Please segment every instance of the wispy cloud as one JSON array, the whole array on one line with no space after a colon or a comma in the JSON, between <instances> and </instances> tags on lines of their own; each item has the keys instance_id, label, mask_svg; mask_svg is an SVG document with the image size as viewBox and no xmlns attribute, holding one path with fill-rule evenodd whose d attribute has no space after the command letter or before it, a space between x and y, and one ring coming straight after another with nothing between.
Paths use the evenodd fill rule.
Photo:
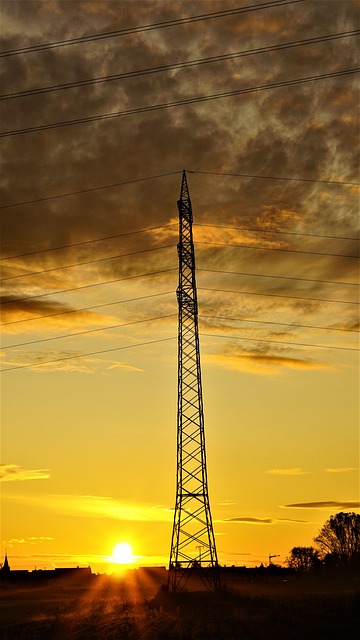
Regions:
<instances>
[{"instance_id":1,"label":"wispy cloud","mask_svg":"<svg viewBox=\"0 0 360 640\"><path fill-rule=\"evenodd\" d=\"M338 468L327 468L324 470L328 473L345 473L354 471L358 471L358 469L353 467L340 467Z\"/></svg>"},{"instance_id":2,"label":"wispy cloud","mask_svg":"<svg viewBox=\"0 0 360 640\"><path fill-rule=\"evenodd\" d=\"M226 522L250 524L273 524L274 520L271 518L266 518L244 517L233 517L235 518L230 518L222 520L222 522Z\"/></svg>"},{"instance_id":3,"label":"wispy cloud","mask_svg":"<svg viewBox=\"0 0 360 640\"><path fill-rule=\"evenodd\" d=\"M3 367L26 367L31 366L32 371L43 373L55 372L59 371L68 372L93 373L98 359L90 356L83 357L82 352L71 350L56 350L58 349L47 350L40 353L31 351L27 352L20 349L14 349L6 358L3 363Z\"/></svg>"},{"instance_id":4,"label":"wispy cloud","mask_svg":"<svg viewBox=\"0 0 360 640\"><path fill-rule=\"evenodd\" d=\"M117 520L138 521L152 521L154 522L171 521L173 517L173 512L160 505L132 503L115 499L115 498L107 496L81 495L66 495L51 494L43 496L21 496L13 497L10 499L52 509L65 513L85 517L108 518Z\"/></svg>"},{"instance_id":5,"label":"wispy cloud","mask_svg":"<svg viewBox=\"0 0 360 640\"><path fill-rule=\"evenodd\" d=\"M283 518L276 518L268 517L264 518L248 517L232 517L234 518L229 518L215 521L217 522L228 523L250 524L261 525L266 524L289 523L308 523L304 520L291 519Z\"/></svg>"},{"instance_id":6,"label":"wispy cloud","mask_svg":"<svg viewBox=\"0 0 360 640\"><path fill-rule=\"evenodd\" d=\"M122 362L117 362L112 364L108 367L108 371L113 370L117 370L133 372L142 372L145 370L144 369L136 367L126 363Z\"/></svg>"},{"instance_id":7,"label":"wispy cloud","mask_svg":"<svg viewBox=\"0 0 360 640\"><path fill-rule=\"evenodd\" d=\"M311 502L297 503L284 505L284 508L313 509L360 509L360 501L315 501Z\"/></svg>"},{"instance_id":8,"label":"wispy cloud","mask_svg":"<svg viewBox=\"0 0 360 640\"><path fill-rule=\"evenodd\" d=\"M52 541L55 539L53 537L45 536L39 536L41 537L34 536L30 536L32 537L18 538L12 538L6 541L6 546L13 547L14 545L33 544L42 543L50 541Z\"/></svg>"},{"instance_id":9,"label":"wispy cloud","mask_svg":"<svg viewBox=\"0 0 360 640\"><path fill-rule=\"evenodd\" d=\"M293 467L291 468L276 468L266 471L267 474L279 475L292 476L304 475L305 474L312 473L311 471L307 471L302 468L297 467Z\"/></svg>"},{"instance_id":10,"label":"wispy cloud","mask_svg":"<svg viewBox=\"0 0 360 640\"><path fill-rule=\"evenodd\" d=\"M0 467L0 481L21 481L42 479L46 479L50 477L49 469L22 469L19 465L11 464L2 464Z\"/></svg>"},{"instance_id":11,"label":"wispy cloud","mask_svg":"<svg viewBox=\"0 0 360 640\"><path fill-rule=\"evenodd\" d=\"M236 370L245 370L251 373L270 374L279 373L282 368L288 368L302 370L319 370L330 369L330 367L320 362L315 362L305 358L297 358L284 355L267 355L256 353L236 353L235 348L233 353L225 352L227 353L211 354L205 355L205 360L210 363L227 369Z\"/></svg>"}]
</instances>

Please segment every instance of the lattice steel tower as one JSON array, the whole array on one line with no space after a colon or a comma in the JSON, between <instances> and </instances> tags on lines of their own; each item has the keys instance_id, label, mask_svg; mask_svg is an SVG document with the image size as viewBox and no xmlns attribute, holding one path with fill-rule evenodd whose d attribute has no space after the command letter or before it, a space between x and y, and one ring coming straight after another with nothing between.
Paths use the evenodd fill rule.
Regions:
<instances>
[{"instance_id":1,"label":"lattice steel tower","mask_svg":"<svg viewBox=\"0 0 360 640\"><path fill-rule=\"evenodd\" d=\"M203 406L198 327L198 313L195 268L195 259L192 229L192 210L185 170L183 172L179 203L179 241L178 245L179 265L179 282L177 292L179 313L178 336L178 403L177 426L177 484L175 510L170 557L168 588L172 591L182 590L190 575L194 572L201 578L207 589L214 590L219 587L218 562L209 501L206 461Z\"/></svg>"}]
</instances>

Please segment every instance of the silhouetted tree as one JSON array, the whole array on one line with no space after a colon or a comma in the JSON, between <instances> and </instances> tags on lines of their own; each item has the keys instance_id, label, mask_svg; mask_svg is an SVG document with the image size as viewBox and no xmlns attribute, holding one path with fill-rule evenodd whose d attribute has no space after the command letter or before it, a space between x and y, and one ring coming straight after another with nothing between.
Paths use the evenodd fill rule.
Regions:
<instances>
[{"instance_id":1,"label":"silhouetted tree","mask_svg":"<svg viewBox=\"0 0 360 640\"><path fill-rule=\"evenodd\" d=\"M319 550L321 556L325 558L330 555L337 559L340 564L345 564L359 559L360 555L360 515L352 512L346 513L341 512L330 517L325 523L314 540Z\"/></svg>"},{"instance_id":2,"label":"silhouetted tree","mask_svg":"<svg viewBox=\"0 0 360 640\"><path fill-rule=\"evenodd\" d=\"M289 567L298 571L302 571L309 572L315 568L319 561L318 555L318 551L311 547L294 547L291 551L287 559L287 563Z\"/></svg>"}]
</instances>

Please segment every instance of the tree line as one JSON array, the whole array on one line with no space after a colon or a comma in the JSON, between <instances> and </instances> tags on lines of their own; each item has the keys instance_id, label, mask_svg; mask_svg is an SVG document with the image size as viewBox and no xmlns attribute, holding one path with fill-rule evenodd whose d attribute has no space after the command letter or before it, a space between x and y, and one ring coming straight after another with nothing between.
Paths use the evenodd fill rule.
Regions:
<instances>
[{"instance_id":1,"label":"tree line","mask_svg":"<svg viewBox=\"0 0 360 640\"><path fill-rule=\"evenodd\" d=\"M328 519L320 530L318 534L314 539L315 546L304 547L300 546L292 548L287 559L288 566L298 571L309 572L321 566L343 568L349 568L360 569L360 515L353 512L344 513L340 512Z\"/></svg>"}]
</instances>

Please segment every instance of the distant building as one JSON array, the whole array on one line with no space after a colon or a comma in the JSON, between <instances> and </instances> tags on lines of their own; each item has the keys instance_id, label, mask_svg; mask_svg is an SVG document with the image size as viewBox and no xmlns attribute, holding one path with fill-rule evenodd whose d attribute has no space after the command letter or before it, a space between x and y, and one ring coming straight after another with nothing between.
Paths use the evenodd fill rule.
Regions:
<instances>
[{"instance_id":1,"label":"distant building","mask_svg":"<svg viewBox=\"0 0 360 640\"><path fill-rule=\"evenodd\" d=\"M0 579L2 582L8 580L10 575L10 568L8 560L7 553L5 554L4 563L0 570Z\"/></svg>"},{"instance_id":2,"label":"distant building","mask_svg":"<svg viewBox=\"0 0 360 640\"><path fill-rule=\"evenodd\" d=\"M36 569L32 571L24 570L10 570L7 554L5 556L4 563L0 570L0 582L21 583L25 582L27 583L31 582L32 583L47 580L56 580L61 579L77 583L82 583L90 579L93 575L90 567L80 568L81 567L72 568L56 568L51 570L41 569Z\"/></svg>"}]
</instances>

